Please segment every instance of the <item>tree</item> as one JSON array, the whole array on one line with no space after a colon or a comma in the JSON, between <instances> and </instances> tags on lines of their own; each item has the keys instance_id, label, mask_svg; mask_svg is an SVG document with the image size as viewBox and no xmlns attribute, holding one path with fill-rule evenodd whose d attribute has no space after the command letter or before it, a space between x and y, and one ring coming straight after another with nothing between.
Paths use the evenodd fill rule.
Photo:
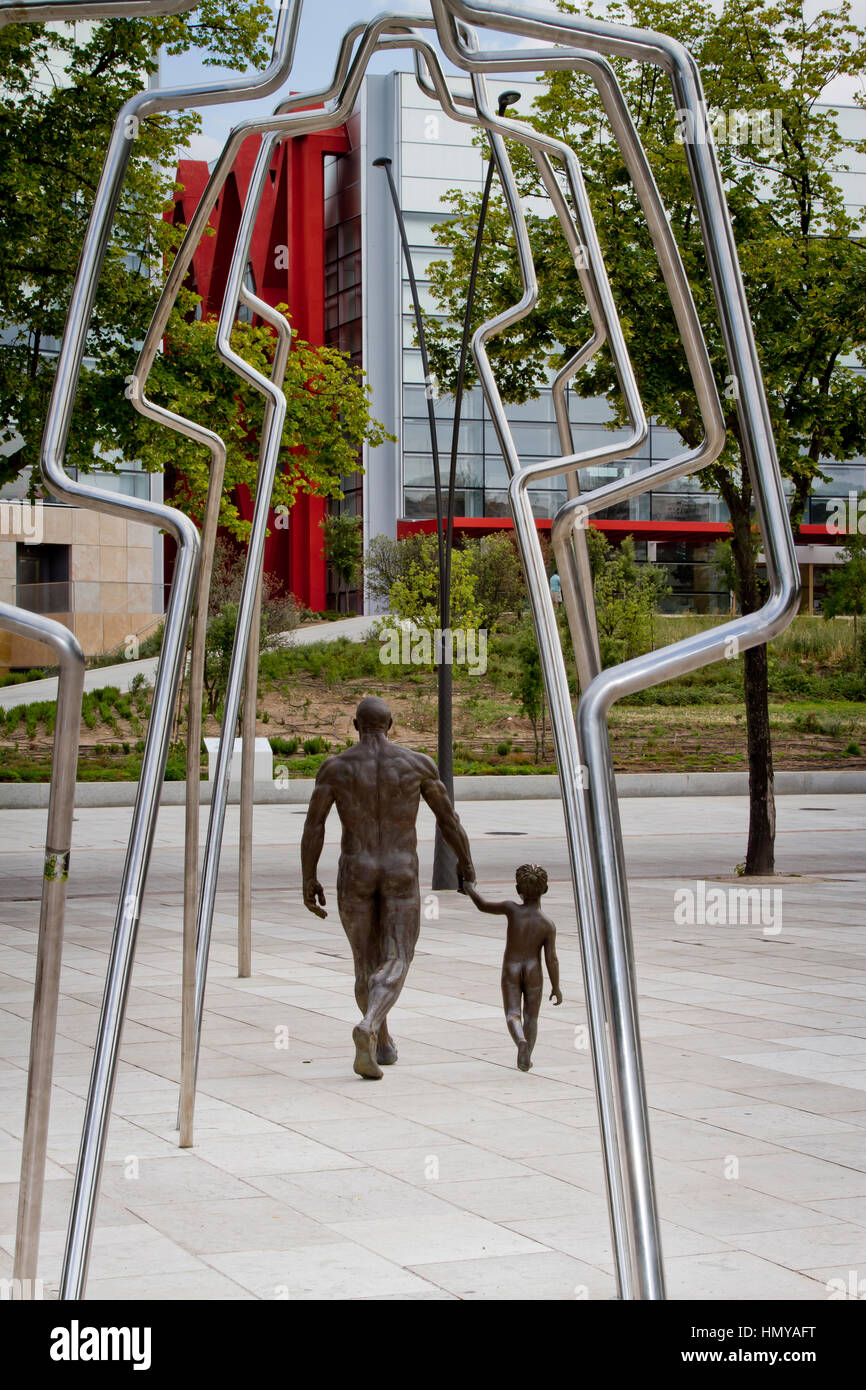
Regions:
<instances>
[{"instance_id":1,"label":"tree","mask_svg":"<svg viewBox=\"0 0 866 1390\"><path fill-rule=\"evenodd\" d=\"M368 598L375 603L387 604L392 586L398 579L405 578L413 561L421 562L424 554L425 537L420 533L413 533L400 539L383 535L372 537L365 552L363 564L365 590Z\"/></svg>"},{"instance_id":2,"label":"tree","mask_svg":"<svg viewBox=\"0 0 866 1390\"><path fill-rule=\"evenodd\" d=\"M698 60L714 122L721 166L795 529L823 460L848 460L866 445L866 380L846 363L863 355L866 258L861 222L848 212L834 172L846 164L836 112L818 106L831 80L864 72L866 52L846 1L807 19L802 0L724 0L718 14L701 0L611 0L603 15L668 33L685 42ZM564 71L545 76L530 119L578 149L614 294L647 413L677 431L690 448L699 444L702 430L678 332L633 187L601 114L593 84L585 75ZM725 414L727 445L719 460L699 475L704 485L720 494L730 513L732 551L744 613L762 605L753 534L752 484L741 461L735 382L729 377L670 87L656 68L612 60L645 146L683 258L707 340ZM553 218L529 214L528 222L541 289L538 310L513 333L493 338L487 346L501 387L508 400L525 401L589 336L591 326L565 242ZM764 646L744 653L744 682L750 778L750 821L746 873L771 873L774 865L773 770L767 699L767 652ZM439 243L454 255L431 269L434 293L449 320L430 324L431 362L440 382L449 386L472 250L477 198L455 192L449 202L454 219L439 229ZM478 288L478 323L517 301L521 290L505 206L500 200L490 211L487 247ZM606 395L621 425L625 420L610 357L603 351L573 382L581 396ZM534 165L521 146L510 147L523 195L543 194ZM564 12L577 6L556 0Z\"/></svg>"},{"instance_id":3,"label":"tree","mask_svg":"<svg viewBox=\"0 0 866 1390\"><path fill-rule=\"evenodd\" d=\"M62 336L74 275L113 123L122 103L144 87L157 68L160 45L176 55L196 46L205 50L204 62L242 68L266 58L265 34L272 17L264 0L203 0L195 14L143 20L107 19L94 25L51 27L15 24L0 29L0 223L3 227L3 257L0 266L0 444L20 439L20 447L0 461L0 485L35 464L54 373L54 359L44 351ZM150 275L160 261L159 224L173 185L169 171L201 120L195 112L163 113L140 122L95 306L67 452L67 464L85 470L99 465L94 448L119 448L128 459L139 454L135 411L123 397L123 377L134 370L135 343L143 337L161 282ZM116 423L118 399L125 407L123 429Z\"/></svg>"},{"instance_id":4,"label":"tree","mask_svg":"<svg viewBox=\"0 0 866 1390\"><path fill-rule=\"evenodd\" d=\"M534 760L537 764L545 759L546 701L539 654L534 631L531 625L527 623L521 632L517 650L520 664L517 682L513 692L532 727L534 740Z\"/></svg>"},{"instance_id":5,"label":"tree","mask_svg":"<svg viewBox=\"0 0 866 1390\"><path fill-rule=\"evenodd\" d=\"M208 712L215 717L224 698L228 680L244 572L245 557L241 547L220 536L215 549L211 589L209 594L204 676ZM273 650L283 644L285 634L298 626L299 618L297 604L291 595L287 594L276 576L264 573L260 621L259 652ZM237 733L241 731L241 717L239 713Z\"/></svg>"},{"instance_id":6,"label":"tree","mask_svg":"<svg viewBox=\"0 0 866 1390\"><path fill-rule=\"evenodd\" d=\"M465 549L475 581L476 596L483 626L491 629L505 613L521 613L526 601L525 583L517 550L512 536L502 531L466 543Z\"/></svg>"},{"instance_id":7,"label":"tree","mask_svg":"<svg viewBox=\"0 0 866 1390\"><path fill-rule=\"evenodd\" d=\"M627 660L650 649L652 641L652 620L661 597L670 591L665 572L654 565L638 563L635 557L635 545L633 537L625 535L619 547L612 546L598 528L588 528L588 533L601 657L603 668Z\"/></svg>"},{"instance_id":8,"label":"tree","mask_svg":"<svg viewBox=\"0 0 866 1390\"><path fill-rule=\"evenodd\" d=\"M113 20L96 25L85 40L31 26L8 25L0 34L0 217L8 231L0 280L0 328L11 341L0 349L0 444L20 437L20 448L0 463L0 484L28 467L35 469L54 368L44 349L62 335L75 269L112 124L121 103L145 85L161 43L177 54L196 44L209 48L207 60L242 67L267 57L263 39L272 14L261 0L202 0L197 22L185 17L143 21ZM172 502L200 520L210 477L210 452L138 414L126 397L126 385L183 229L163 219L175 185L167 172L199 123L197 114L162 114L141 121L98 293L66 455L67 465L85 472L95 467L112 469L114 459L140 459L147 472L174 468L180 480ZM364 441L375 447L389 436L371 417L365 379L338 350L294 340L286 373L287 415L273 503L287 511L299 489L339 498L341 476L357 470L357 452ZM196 318L200 297L185 288L179 297L147 386L150 398L184 416L206 420L227 442L227 465L219 522L241 541L250 533L234 500L239 485L254 493L264 399L223 364L215 351L216 322ZM269 374L276 337L268 325L237 323L232 345L252 365ZM58 48L66 66L67 85L39 84L51 49Z\"/></svg>"},{"instance_id":9,"label":"tree","mask_svg":"<svg viewBox=\"0 0 866 1390\"><path fill-rule=\"evenodd\" d=\"M299 490L337 498L342 497L340 478L359 469L357 454L364 441L375 448L390 436L371 416L363 374L335 347L317 347L294 338L282 387L288 403L283 438L272 496L279 526ZM220 524L241 541L249 537L250 523L242 519L235 499L237 487L244 486L255 497L258 446L264 411L264 396L245 384L216 354L217 320L198 321L189 314L200 298L184 290L169 322L165 350L155 361L148 390L149 398L184 416L203 420L223 438L227 447L225 480L220 505ZM180 478L171 501L198 520L203 515L210 477L211 452L139 415L135 435L139 453L150 472L173 467ZM272 328L263 324L236 323L231 346L263 375L269 376L276 338ZM129 427L120 421L121 407L115 407L113 421L118 435ZM287 305L277 307L287 315Z\"/></svg>"},{"instance_id":10,"label":"tree","mask_svg":"<svg viewBox=\"0 0 866 1390\"><path fill-rule=\"evenodd\" d=\"M321 523L324 534L324 549L327 562L336 573L339 585L347 590L360 573L363 557L363 521L361 517L342 514L330 514ZM337 606L339 611L341 594L338 589Z\"/></svg>"},{"instance_id":11,"label":"tree","mask_svg":"<svg viewBox=\"0 0 866 1390\"><path fill-rule=\"evenodd\" d=\"M432 632L439 627L439 575L436 537L425 534L415 554L402 574L393 584L389 592L390 611L401 621L409 621ZM451 578L451 618L453 627L478 629L481 625L481 615L478 605L475 578L467 551L455 549L452 555Z\"/></svg>"}]
</instances>

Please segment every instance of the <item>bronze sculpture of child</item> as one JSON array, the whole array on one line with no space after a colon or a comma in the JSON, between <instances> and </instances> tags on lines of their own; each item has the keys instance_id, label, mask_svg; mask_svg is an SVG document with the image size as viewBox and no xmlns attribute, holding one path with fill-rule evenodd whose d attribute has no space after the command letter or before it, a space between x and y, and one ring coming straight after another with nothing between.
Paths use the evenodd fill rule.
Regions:
<instances>
[{"instance_id":1,"label":"bronze sculpture of child","mask_svg":"<svg viewBox=\"0 0 866 1390\"><path fill-rule=\"evenodd\" d=\"M559 967L555 947L556 926L540 911L540 899L548 888L547 873L541 866L525 863L515 871L516 888L522 902L488 902L479 894L471 883L460 881L460 890L468 895L481 912L506 915L507 931L501 978L503 999L508 1029L518 1049L517 1066L522 1071L529 1071L537 1034L537 1023L544 983L541 956L543 950L551 987L550 999L558 1006L562 1001L559 980Z\"/></svg>"}]
</instances>

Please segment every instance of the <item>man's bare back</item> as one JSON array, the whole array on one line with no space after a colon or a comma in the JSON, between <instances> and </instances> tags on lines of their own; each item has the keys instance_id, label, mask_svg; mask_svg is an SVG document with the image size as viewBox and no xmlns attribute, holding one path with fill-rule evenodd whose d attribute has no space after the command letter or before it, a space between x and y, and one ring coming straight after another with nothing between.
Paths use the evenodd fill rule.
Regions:
<instances>
[{"instance_id":1,"label":"man's bare back","mask_svg":"<svg viewBox=\"0 0 866 1390\"><path fill-rule=\"evenodd\" d=\"M345 855L381 856L393 851L415 853L417 845L416 820L423 787L439 782L435 763L426 756L387 741L373 743L361 742L326 760L320 768L317 784L331 790L343 830L341 852Z\"/></svg>"},{"instance_id":2,"label":"man's bare back","mask_svg":"<svg viewBox=\"0 0 866 1390\"><path fill-rule=\"evenodd\" d=\"M326 760L319 769L305 824L301 847L304 903L311 912L325 918L325 894L315 874L324 839L325 820L335 805L343 828L337 881L338 909L355 961L355 997L364 1017L352 1034L356 1047L355 1072L369 1079L381 1078L381 1066L395 1063L398 1053L388 1031L387 1016L402 989L420 931L420 896L415 822L422 796L433 811L445 839L457 856L460 873L469 882L475 877L468 840L432 761L426 756L387 741L392 719L386 704L377 698L367 698L359 704L354 722L360 736L359 743Z\"/></svg>"}]
</instances>

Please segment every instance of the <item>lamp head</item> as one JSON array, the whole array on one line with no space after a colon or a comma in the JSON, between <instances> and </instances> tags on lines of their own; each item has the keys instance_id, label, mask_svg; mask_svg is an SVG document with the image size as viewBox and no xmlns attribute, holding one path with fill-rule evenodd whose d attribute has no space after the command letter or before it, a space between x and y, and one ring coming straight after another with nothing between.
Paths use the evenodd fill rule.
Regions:
<instances>
[{"instance_id":1,"label":"lamp head","mask_svg":"<svg viewBox=\"0 0 866 1390\"><path fill-rule=\"evenodd\" d=\"M516 104L520 99L521 93L513 90L509 90L504 92L500 93L498 100L498 112L500 116L504 115L506 108Z\"/></svg>"},{"instance_id":2,"label":"lamp head","mask_svg":"<svg viewBox=\"0 0 866 1390\"><path fill-rule=\"evenodd\" d=\"M379 168L380 167L389 167L392 163L392 159L383 156L378 158L373 161L373 167Z\"/></svg>"}]
</instances>

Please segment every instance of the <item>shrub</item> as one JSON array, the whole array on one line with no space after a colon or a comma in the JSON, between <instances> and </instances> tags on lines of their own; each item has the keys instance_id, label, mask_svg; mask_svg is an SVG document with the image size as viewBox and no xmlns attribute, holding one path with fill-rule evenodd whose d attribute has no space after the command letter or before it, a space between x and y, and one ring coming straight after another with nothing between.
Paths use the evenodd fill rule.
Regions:
<instances>
[{"instance_id":1,"label":"shrub","mask_svg":"<svg viewBox=\"0 0 866 1390\"><path fill-rule=\"evenodd\" d=\"M272 736L269 741L273 753L278 755L291 756L296 753L299 745L299 739L295 737L287 739L282 737Z\"/></svg>"},{"instance_id":2,"label":"shrub","mask_svg":"<svg viewBox=\"0 0 866 1390\"><path fill-rule=\"evenodd\" d=\"M315 736L304 741L302 746L305 754L312 755L329 752L331 743L319 736Z\"/></svg>"}]
</instances>

